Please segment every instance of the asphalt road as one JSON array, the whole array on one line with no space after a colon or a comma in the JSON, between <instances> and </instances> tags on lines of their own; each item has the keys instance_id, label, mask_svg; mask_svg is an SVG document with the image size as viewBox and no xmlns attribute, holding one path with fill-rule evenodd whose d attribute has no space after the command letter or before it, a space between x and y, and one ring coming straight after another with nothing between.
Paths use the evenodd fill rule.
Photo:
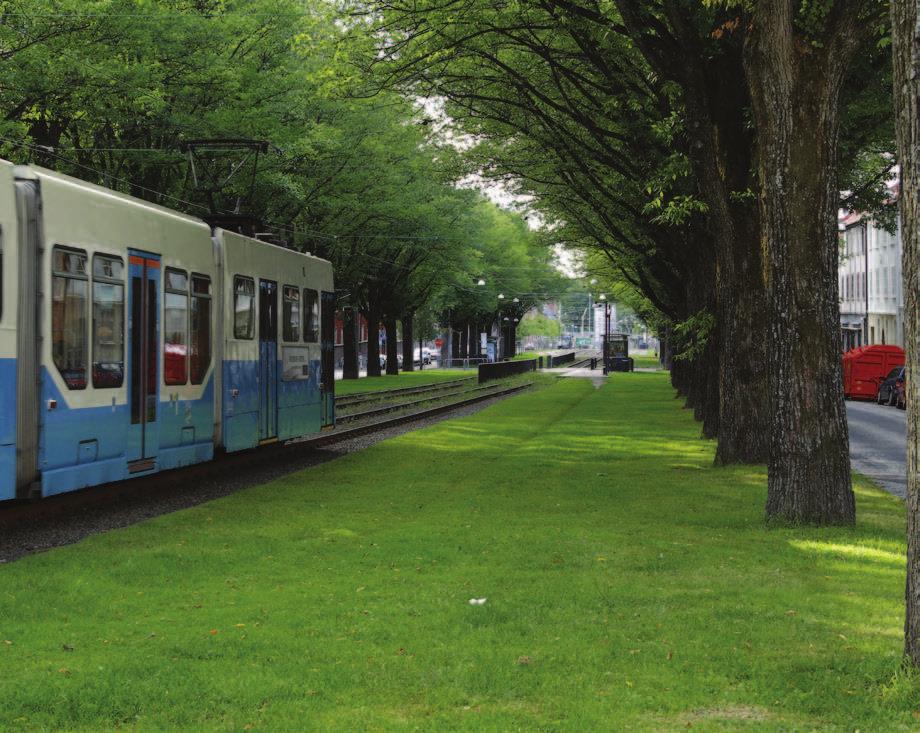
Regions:
<instances>
[{"instance_id":1,"label":"asphalt road","mask_svg":"<svg viewBox=\"0 0 920 733\"><path fill-rule=\"evenodd\" d=\"M872 402L847 401L846 405L849 428L851 463L853 469L871 478L891 493L902 498L906 497L906 412L892 407L880 406Z\"/></svg>"}]
</instances>

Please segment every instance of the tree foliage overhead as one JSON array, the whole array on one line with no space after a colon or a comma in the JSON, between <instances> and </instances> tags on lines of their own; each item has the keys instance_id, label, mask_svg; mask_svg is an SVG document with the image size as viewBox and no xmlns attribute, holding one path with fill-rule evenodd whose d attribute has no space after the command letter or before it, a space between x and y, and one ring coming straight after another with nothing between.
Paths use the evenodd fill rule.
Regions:
<instances>
[{"instance_id":1,"label":"tree foliage overhead","mask_svg":"<svg viewBox=\"0 0 920 733\"><path fill-rule=\"evenodd\" d=\"M371 37L350 34L333 4L280 0L5 0L0 3L0 155L16 162L34 162L199 216L208 213L208 199L190 183L182 142L198 139L241 138L269 141L271 150L260 158L251 195L247 168L216 198L219 211L233 211L240 200L243 209L258 214L264 229L293 245L333 260L343 303L364 309L373 298L395 317L432 299L445 302L459 297L456 287L483 258L503 259L509 236L536 241L517 215L502 215L480 195L456 186L461 173L455 149L436 140L414 102L392 91L364 98L355 59L372 45ZM523 255L539 281L553 265L539 248L529 247ZM509 216L520 224L515 232L507 232Z\"/></svg>"}]
</instances>

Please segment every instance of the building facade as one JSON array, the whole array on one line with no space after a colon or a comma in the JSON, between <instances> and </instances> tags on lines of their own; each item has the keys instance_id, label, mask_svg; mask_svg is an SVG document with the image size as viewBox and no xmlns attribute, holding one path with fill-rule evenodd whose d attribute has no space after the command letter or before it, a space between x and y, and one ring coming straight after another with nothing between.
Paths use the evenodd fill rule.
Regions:
<instances>
[{"instance_id":1,"label":"building facade","mask_svg":"<svg viewBox=\"0 0 920 733\"><path fill-rule=\"evenodd\" d=\"M878 226L870 219L859 214L853 213L840 217L842 239L838 270L842 346L845 351L858 346L873 344L885 344L904 345L903 313L904 305L901 277L901 250L900 223L893 234Z\"/></svg>"}]
</instances>

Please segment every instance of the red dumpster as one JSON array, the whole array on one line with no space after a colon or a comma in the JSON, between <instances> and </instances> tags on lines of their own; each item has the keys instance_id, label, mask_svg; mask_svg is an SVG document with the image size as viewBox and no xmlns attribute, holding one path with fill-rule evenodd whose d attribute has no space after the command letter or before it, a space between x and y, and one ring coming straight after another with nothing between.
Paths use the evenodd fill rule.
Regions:
<instances>
[{"instance_id":1,"label":"red dumpster","mask_svg":"<svg viewBox=\"0 0 920 733\"><path fill-rule=\"evenodd\" d=\"M905 361L905 354L902 348L892 345L869 345L850 350L843 355L843 380L845 397L855 399L875 399L879 385L893 368L904 365Z\"/></svg>"}]
</instances>

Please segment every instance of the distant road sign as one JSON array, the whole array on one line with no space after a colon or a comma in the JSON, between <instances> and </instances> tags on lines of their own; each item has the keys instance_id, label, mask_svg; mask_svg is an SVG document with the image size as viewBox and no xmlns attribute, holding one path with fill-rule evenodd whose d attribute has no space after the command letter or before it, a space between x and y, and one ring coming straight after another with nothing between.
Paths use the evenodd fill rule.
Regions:
<instances>
[{"instance_id":1,"label":"distant road sign","mask_svg":"<svg viewBox=\"0 0 920 733\"><path fill-rule=\"evenodd\" d=\"M578 347L590 347L592 342L591 338L577 338L575 341L575 345Z\"/></svg>"},{"instance_id":2,"label":"distant road sign","mask_svg":"<svg viewBox=\"0 0 920 733\"><path fill-rule=\"evenodd\" d=\"M443 345L444 341L442 339L438 338L439 339L435 339L435 346L440 349Z\"/></svg>"}]
</instances>

